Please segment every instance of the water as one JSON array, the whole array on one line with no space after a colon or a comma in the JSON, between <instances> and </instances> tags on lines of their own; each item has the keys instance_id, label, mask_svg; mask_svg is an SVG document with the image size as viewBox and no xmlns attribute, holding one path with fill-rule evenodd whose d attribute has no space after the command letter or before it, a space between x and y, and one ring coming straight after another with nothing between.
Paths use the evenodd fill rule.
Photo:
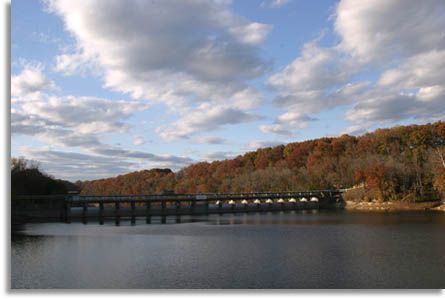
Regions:
<instances>
[{"instance_id":1,"label":"water","mask_svg":"<svg viewBox=\"0 0 445 300\"><path fill-rule=\"evenodd\" d=\"M27 224L13 234L11 245L11 288L18 288L445 288L445 214L428 212L380 213L314 212L214 215L190 219L183 218L179 225L174 218L168 220L168 224L144 224L144 219L138 220L136 226L130 226L130 221L122 221L121 226L116 226L111 222L104 225L72 223L68 224Z\"/></svg>"}]
</instances>

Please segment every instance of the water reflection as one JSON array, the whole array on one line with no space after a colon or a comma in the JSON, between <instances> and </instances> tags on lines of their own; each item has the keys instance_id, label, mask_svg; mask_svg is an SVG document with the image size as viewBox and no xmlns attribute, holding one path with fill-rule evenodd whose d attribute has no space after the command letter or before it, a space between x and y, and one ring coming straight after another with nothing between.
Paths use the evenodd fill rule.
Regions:
<instances>
[{"instance_id":1,"label":"water reflection","mask_svg":"<svg viewBox=\"0 0 445 300\"><path fill-rule=\"evenodd\" d=\"M282 213L263 212L200 216L167 217L163 225L161 217L152 217L152 224L146 224L146 218L137 218L133 227L130 219L122 219L119 227L111 219L103 225L74 223L70 224L29 224L20 228L14 228L11 253L12 288L376 288L443 288L445 284L443 273L445 265L445 215L440 213L399 213L379 214L299 211Z\"/></svg>"}]
</instances>

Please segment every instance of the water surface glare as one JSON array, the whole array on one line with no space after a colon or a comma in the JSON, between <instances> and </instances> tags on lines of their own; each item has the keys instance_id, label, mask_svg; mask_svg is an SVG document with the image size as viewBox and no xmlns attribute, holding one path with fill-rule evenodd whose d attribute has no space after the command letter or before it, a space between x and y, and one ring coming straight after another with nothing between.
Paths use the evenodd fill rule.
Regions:
<instances>
[{"instance_id":1,"label":"water surface glare","mask_svg":"<svg viewBox=\"0 0 445 300\"><path fill-rule=\"evenodd\" d=\"M323 212L308 212L214 215L199 217L183 217L180 224L174 217L167 219L167 224L160 224L160 220L153 218L153 224L145 224L145 218L137 219L136 226L131 226L129 220L122 220L120 226L115 226L112 220L102 225L91 222L85 225L80 223L64 224L60 223L28 224L13 232L11 246L11 288L18 288L437 288L445 288L445 214L428 212L376 213Z\"/></svg>"}]
</instances>

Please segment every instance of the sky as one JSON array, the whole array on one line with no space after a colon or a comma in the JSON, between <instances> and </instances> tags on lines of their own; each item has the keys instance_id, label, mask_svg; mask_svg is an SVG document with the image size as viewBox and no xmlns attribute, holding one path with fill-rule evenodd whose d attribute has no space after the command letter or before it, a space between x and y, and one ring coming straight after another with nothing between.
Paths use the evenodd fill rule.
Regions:
<instances>
[{"instance_id":1,"label":"sky","mask_svg":"<svg viewBox=\"0 0 445 300\"><path fill-rule=\"evenodd\" d=\"M359 135L380 128L445 120L445 0L376 0L372 1L246 0L91 0L85 1L57 0L13 0L11 7L11 156L35 161L43 171L56 177L74 181L104 178L150 168L170 168L175 171L196 162L228 159L259 148L323 137L336 137L344 134Z\"/></svg>"}]
</instances>

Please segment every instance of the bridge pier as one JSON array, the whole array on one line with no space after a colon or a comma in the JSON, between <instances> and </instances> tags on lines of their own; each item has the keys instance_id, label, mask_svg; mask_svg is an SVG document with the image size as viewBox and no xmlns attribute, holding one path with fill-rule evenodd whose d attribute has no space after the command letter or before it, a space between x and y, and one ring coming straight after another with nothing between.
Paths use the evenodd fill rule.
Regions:
<instances>
[{"instance_id":1,"label":"bridge pier","mask_svg":"<svg viewBox=\"0 0 445 300\"><path fill-rule=\"evenodd\" d=\"M296 199L292 198L288 200L288 203L291 203L291 210L296 210Z\"/></svg>"},{"instance_id":2,"label":"bridge pier","mask_svg":"<svg viewBox=\"0 0 445 300\"><path fill-rule=\"evenodd\" d=\"M166 208L166 200L161 200L162 210L163 214L165 212Z\"/></svg>"},{"instance_id":3,"label":"bridge pier","mask_svg":"<svg viewBox=\"0 0 445 300\"><path fill-rule=\"evenodd\" d=\"M256 211L260 211L261 209L261 201L259 199L255 199L253 203L255 204Z\"/></svg>"},{"instance_id":4,"label":"bridge pier","mask_svg":"<svg viewBox=\"0 0 445 300\"><path fill-rule=\"evenodd\" d=\"M178 200L176 202L176 207L175 208L177 213L178 213L181 207L181 202L182 201Z\"/></svg>"},{"instance_id":5,"label":"bridge pier","mask_svg":"<svg viewBox=\"0 0 445 300\"><path fill-rule=\"evenodd\" d=\"M122 195L110 196L81 195L75 196L66 195L64 203L58 214L63 222L70 223L73 215L71 207L79 207L80 211L76 211L76 220L79 216L82 222L86 224L89 217L98 216L100 224L104 224L104 219L110 215L104 208L104 203L114 204L114 214L116 225L119 225L122 217L131 216L131 224L135 224L137 215L143 215L144 206L139 213L136 202L142 203L145 207L146 224L152 223L152 215L159 216L162 223L166 223L168 215L174 215L179 223L182 214L201 214L220 213L218 214L257 211L268 211L307 210L320 208L339 207L342 203L341 191L335 190L324 190L321 191L281 192L259 193L202 194L192 195L188 194L148 195L138 195L126 196ZM131 208L128 212L121 209L121 202L129 203ZM95 207L93 215L88 207L91 202L98 207L98 213ZM32 202L35 196L27 196ZM111 216L113 216L113 210L111 210ZM34 209L39 209L38 205Z\"/></svg>"},{"instance_id":6,"label":"bridge pier","mask_svg":"<svg viewBox=\"0 0 445 300\"><path fill-rule=\"evenodd\" d=\"M235 210L236 202L232 200L228 202L230 203L228 204L231 204L231 209L232 211Z\"/></svg>"},{"instance_id":7,"label":"bridge pier","mask_svg":"<svg viewBox=\"0 0 445 300\"><path fill-rule=\"evenodd\" d=\"M222 212L223 205L223 201L220 199L216 201L216 203L218 206L219 215L220 215L224 214Z\"/></svg>"},{"instance_id":8,"label":"bridge pier","mask_svg":"<svg viewBox=\"0 0 445 300\"><path fill-rule=\"evenodd\" d=\"M248 202L245 198L242 202L244 210L247 211L248 207Z\"/></svg>"},{"instance_id":9,"label":"bridge pier","mask_svg":"<svg viewBox=\"0 0 445 300\"><path fill-rule=\"evenodd\" d=\"M71 205L70 201L66 201L65 204L65 222L69 224L70 222L71 224Z\"/></svg>"},{"instance_id":10,"label":"bridge pier","mask_svg":"<svg viewBox=\"0 0 445 300\"><path fill-rule=\"evenodd\" d=\"M135 211L135 204L136 204L133 200L131 203L131 223L133 226L136 222Z\"/></svg>"},{"instance_id":11,"label":"bridge pier","mask_svg":"<svg viewBox=\"0 0 445 300\"><path fill-rule=\"evenodd\" d=\"M151 216L150 211L151 207L151 203L150 201L146 201L146 224L150 224L151 222Z\"/></svg>"},{"instance_id":12,"label":"bridge pier","mask_svg":"<svg viewBox=\"0 0 445 300\"><path fill-rule=\"evenodd\" d=\"M99 204L99 221L100 225L103 225L104 223L104 215L103 217L104 211L104 204L105 203L101 202Z\"/></svg>"},{"instance_id":13,"label":"bridge pier","mask_svg":"<svg viewBox=\"0 0 445 300\"><path fill-rule=\"evenodd\" d=\"M115 223L116 225L120 225L120 202L117 201L113 204L115 204Z\"/></svg>"},{"instance_id":14,"label":"bridge pier","mask_svg":"<svg viewBox=\"0 0 445 300\"><path fill-rule=\"evenodd\" d=\"M83 202L82 207L83 205L82 214L82 220L83 224L87 224L87 218L88 212L87 214L88 208L88 204L87 202Z\"/></svg>"}]
</instances>

